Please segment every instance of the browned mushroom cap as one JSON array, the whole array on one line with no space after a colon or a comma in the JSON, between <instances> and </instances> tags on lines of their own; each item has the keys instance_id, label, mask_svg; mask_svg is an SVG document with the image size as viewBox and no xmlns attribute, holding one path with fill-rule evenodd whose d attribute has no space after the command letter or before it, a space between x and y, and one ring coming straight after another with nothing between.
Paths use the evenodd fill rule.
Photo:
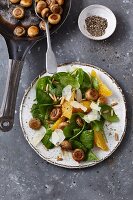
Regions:
<instances>
[{"instance_id":1,"label":"browned mushroom cap","mask_svg":"<svg viewBox=\"0 0 133 200\"><path fill-rule=\"evenodd\" d=\"M84 123L82 119L79 117L77 117L76 122L78 125L78 126L83 127Z\"/></svg>"},{"instance_id":2,"label":"browned mushroom cap","mask_svg":"<svg viewBox=\"0 0 133 200\"><path fill-rule=\"evenodd\" d=\"M57 14L62 14L63 10L62 7L57 4L54 4L50 6L50 9L52 13Z\"/></svg>"},{"instance_id":3,"label":"browned mushroom cap","mask_svg":"<svg viewBox=\"0 0 133 200\"><path fill-rule=\"evenodd\" d=\"M37 3L41 0L35 0L36 4Z\"/></svg>"},{"instance_id":4,"label":"browned mushroom cap","mask_svg":"<svg viewBox=\"0 0 133 200\"><path fill-rule=\"evenodd\" d=\"M61 122L58 127L58 129L62 129L62 130L67 126L70 124L67 122Z\"/></svg>"},{"instance_id":5,"label":"browned mushroom cap","mask_svg":"<svg viewBox=\"0 0 133 200\"><path fill-rule=\"evenodd\" d=\"M10 0L11 3L15 4L20 2L20 0Z\"/></svg>"},{"instance_id":6,"label":"browned mushroom cap","mask_svg":"<svg viewBox=\"0 0 133 200\"><path fill-rule=\"evenodd\" d=\"M46 2L49 6L56 3L56 0L46 0Z\"/></svg>"},{"instance_id":7,"label":"browned mushroom cap","mask_svg":"<svg viewBox=\"0 0 133 200\"><path fill-rule=\"evenodd\" d=\"M30 7L32 4L32 0L21 0L20 3L23 7Z\"/></svg>"},{"instance_id":8,"label":"browned mushroom cap","mask_svg":"<svg viewBox=\"0 0 133 200\"><path fill-rule=\"evenodd\" d=\"M59 5L63 5L64 4L64 0L56 0Z\"/></svg>"},{"instance_id":9,"label":"browned mushroom cap","mask_svg":"<svg viewBox=\"0 0 133 200\"><path fill-rule=\"evenodd\" d=\"M101 96L99 97L97 102L100 104L107 104L107 102L108 102L106 97L105 96Z\"/></svg>"},{"instance_id":10,"label":"browned mushroom cap","mask_svg":"<svg viewBox=\"0 0 133 200\"><path fill-rule=\"evenodd\" d=\"M41 1L38 2L36 8L37 13L41 14L41 11L45 8L47 7L47 3L41 0Z\"/></svg>"},{"instance_id":11,"label":"browned mushroom cap","mask_svg":"<svg viewBox=\"0 0 133 200\"><path fill-rule=\"evenodd\" d=\"M46 30L45 21L41 21L39 24L40 29L45 31ZM49 28L51 28L51 25L49 23Z\"/></svg>"},{"instance_id":12,"label":"browned mushroom cap","mask_svg":"<svg viewBox=\"0 0 133 200\"><path fill-rule=\"evenodd\" d=\"M51 14L48 18L49 23L54 24L58 24L60 22L61 18L62 17L58 14Z\"/></svg>"},{"instance_id":13,"label":"browned mushroom cap","mask_svg":"<svg viewBox=\"0 0 133 200\"><path fill-rule=\"evenodd\" d=\"M49 8L44 8L41 12L41 16L44 18L48 17L50 13L50 12Z\"/></svg>"},{"instance_id":14,"label":"browned mushroom cap","mask_svg":"<svg viewBox=\"0 0 133 200\"><path fill-rule=\"evenodd\" d=\"M83 150L81 149L75 149L72 154L73 159L78 162L83 161L85 157L85 154Z\"/></svg>"},{"instance_id":15,"label":"browned mushroom cap","mask_svg":"<svg viewBox=\"0 0 133 200\"><path fill-rule=\"evenodd\" d=\"M40 129L41 125L41 121L39 119L33 118L29 121L29 127L36 130Z\"/></svg>"},{"instance_id":16,"label":"browned mushroom cap","mask_svg":"<svg viewBox=\"0 0 133 200\"><path fill-rule=\"evenodd\" d=\"M14 35L16 35L18 37L24 36L26 32L24 27L20 26L17 26L14 30Z\"/></svg>"},{"instance_id":17,"label":"browned mushroom cap","mask_svg":"<svg viewBox=\"0 0 133 200\"><path fill-rule=\"evenodd\" d=\"M99 95L98 91L94 89L90 89L86 91L85 96L87 100L94 100L94 101L98 99Z\"/></svg>"},{"instance_id":18,"label":"browned mushroom cap","mask_svg":"<svg viewBox=\"0 0 133 200\"><path fill-rule=\"evenodd\" d=\"M62 112L61 108L55 108L51 111L50 115L50 119L53 121L55 121L61 117L62 113Z\"/></svg>"},{"instance_id":19,"label":"browned mushroom cap","mask_svg":"<svg viewBox=\"0 0 133 200\"><path fill-rule=\"evenodd\" d=\"M13 9L12 14L16 19L22 19L23 18L25 13L23 8L21 7L17 7Z\"/></svg>"},{"instance_id":20,"label":"browned mushroom cap","mask_svg":"<svg viewBox=\"0 0 133 200\"><path fill-rule=\"evenodd\" d=\"M37 26L32 26L28 28L28 36L30 37L34 37L38 35L39 34L39 30Z\"/></svg>"},{"instance_id":21,"label":"browned mushroom cap","mask_svg":"<svg viewBox=\"0 0 133 200\"><path fill-rule=\"evenodd\" d=\"M72 150L72 146L70 142L66 140L64 140L60 145L63 151L64 150L68 151Z\"/></svg>"}]
</instances>

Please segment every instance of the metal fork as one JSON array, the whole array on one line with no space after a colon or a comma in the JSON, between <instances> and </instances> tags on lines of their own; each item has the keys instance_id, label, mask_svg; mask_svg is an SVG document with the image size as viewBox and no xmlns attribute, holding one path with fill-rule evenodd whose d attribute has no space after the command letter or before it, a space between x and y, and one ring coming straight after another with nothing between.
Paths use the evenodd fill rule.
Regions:
<instances>
[{"instance_id":1,"label":"metal fork","mask_svg":"<svg viewBox=\"0 0 133 200\"><path fill-rule=\"evenodd\" d=\"M47 45L46 60L46 72L51 73L49 74L53 74L57 72L57 61L54 53L52 49L51 40L50 36L49 25L48 20L47 20L43 18L37 13L36 8L36 4L35 0L34 1L34 8L36 16L41 19L41 20L45 22L46 31L47 41Z\"/></svg>"}]
</instances>

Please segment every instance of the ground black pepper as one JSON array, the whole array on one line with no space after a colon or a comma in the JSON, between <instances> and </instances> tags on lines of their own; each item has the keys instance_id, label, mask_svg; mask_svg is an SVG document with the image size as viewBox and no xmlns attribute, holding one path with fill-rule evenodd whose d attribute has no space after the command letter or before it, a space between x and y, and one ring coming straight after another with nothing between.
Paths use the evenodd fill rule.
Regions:
<instances>
[{"instance_id":1,"label":"ground black pepper","mask_svg":"<svg viewBox=\"0 0 133 200\"><path fill-rule=\"evenodd\" d=\"M92 36L99 37L105 34L105 31L108 25L107 19L97 16L90 16L85 19L86 27L87 30Z\"/></svg>"}]
</instances>

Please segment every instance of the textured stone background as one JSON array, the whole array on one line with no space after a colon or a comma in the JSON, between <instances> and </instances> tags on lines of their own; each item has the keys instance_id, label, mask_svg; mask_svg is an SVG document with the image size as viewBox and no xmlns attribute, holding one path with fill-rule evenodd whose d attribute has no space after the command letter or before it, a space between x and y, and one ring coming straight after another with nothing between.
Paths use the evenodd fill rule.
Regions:
<instances>
[{"instance_id":1,"label":"textured stone background","mask_svg":"<svg viewBox=\"0 0 133 200\"><path fill-rule=\"evenodd\" d=\"M43 71L45 67L45 62L44 57L46 50L46 41L40 42L28 53L23 70L19 88L16 108L15 123L13 130L7 133L0 133L0 200L57 200L123 200L133 200L133 119L132 115L133 89L133 4L133 0L83 0L81 1L73 0L71 11L66 23L57 33L52 36L53 47L59 63L75 61L79 61L96 65L104 69L114 77L125 92L128 108L128 126L126 135L121 145L115 153L110 158L94 167L81 170L68 170L53 166L42 160L29 146L25 140L22 133L19 122L19 107L25 90L33 79ZM115 12L118 22L116 32L108 40L99 42L91 41L84 37L80 32L77 25L78 16L82 9L87 6L96 3L107 6ZM7 69L8 69L8 56L5 44L3 39L0 35L0 84L1 88L0 97L0 103L2 100Z\"/></svg>"}]
</instances>

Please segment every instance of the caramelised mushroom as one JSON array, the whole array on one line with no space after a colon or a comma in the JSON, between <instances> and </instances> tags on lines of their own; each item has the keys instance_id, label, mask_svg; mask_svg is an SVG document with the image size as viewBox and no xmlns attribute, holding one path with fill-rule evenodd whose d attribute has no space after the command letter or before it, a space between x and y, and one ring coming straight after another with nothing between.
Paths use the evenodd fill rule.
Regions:
<instances>
[{"instance_id":1,"label":"caramelised mushroom","mask_svg":"<svg viewBox=\"0 0 133 200\"><path fill-rule=\"evenodd\" d=\"M52 4L50 7L51 12L55 14L62 14L63 11L62 7L57 4Z\"/></svg>"},{"instance_id":2,"label":"caramelised mushroom","mask_svg":"<svg viewBox=\"0 0 133 200\"><path fill-rule=\"evenodd\" d=\"M91 100L96 101L98 99L99 95L98 91L94 89L90 89L86 91L85 96L87 100Z\"/></svg>"},{"instance_id":3,"label":"caramelised mushroom","mask_svg":"<svg viewBox=\"0 0 133 200\"><path fill-rule=\"evenodd\" d=\"M48 5L49 6L56 3L56 0L46 0L46 2Z\"/></svg>"},{"instance_id":4,"label":"caramelised mushroom","mask_svg":"<svg viewBox=\"0 0 133 200\"><path fill-rule=\"evenodd\" d=\"M29 121L29 127L36 130L40 129L41 125L41 121L39 119L33 118Z\"/></svg>"},{"instance_id":5,"label":"caramelised mushroom","mask_svg":"<svg viewBox=\"0 0 133 200\"><path fill-rule=\"evenodd\" d=\"M62 129L62 130L67 126L70 124L67 122L61 122L58 127L58 129Z\"/></svg>"},{"instance_id":6,"label":"caramelised mushroom","mask_svg":"<svg viewBox=\"0 0 133 200\"><path fill-rule=\"evenodd\" d=\"M50 13L50 12L49 8L44 8L41 12L41 16L44 18L48 17Z\"/></svg>"},{"instance_id":7,"label":"caramelised mushroom","mask_svg":"<svg viewBox=\"0 0 133 200\"><path fill-rule=\"evenodd\" d=\"M79 117L77 117L76 122L77 123L79 127L83 127L84 123L82 119Z\"/></svg>"},{"instance_id":8,"label":"caramelised mushroom","mask_svg":"<svg viewBox=\"0 0 133 200\"><path fill-rule=\"evenodd\" d=\"M104 96L100 96L97 101L99 104L107 104L107 98Z\"/></svg>"},{"instance_id":9,"label":"caramelised mushroom","mask_svg":"<svg viewBox=\"0 0 133 200\"><path fill-rule=\"evenodd\" d=\"M20 0L10 0L11 3L15 4L20 2Z\"/></svg>"},{"instance_id":10,"label":"caramelised mushroom","mask_svg":"<svg viewBox=\"0 0 133 200\"><path fill-rule=\"evenodd\" d=\"M39 24L40 29L45 31L46 30L45 21L41 21Z\"/></svg>"},{"instance_id":11,"label":"caramelised mushroom","mask_svg":"<svg viewBox=\"0 0 133 200\"><path fill-rule=\"evenodd\" d=\"M67 151L71 151L72 150L72 146L70 142L66 140L64 140L60 145L62 149L63 150Z\"/></svg>"},{"instance_id":12,"label":"caramelised mushroom","mask_svg":"<svg viewBox=\"0 0 133 200\"><path fill-rule=\"evenodd\" d=\"M41 21L39 24L40 29L45 31L46 30L45 21ZM49 30L51 28L51 24L47 24L49 25Z\"/></svg>"},{"instance_id":13,"label":"caramelised mushroom","mask_svg":"<svg viewBox=\"0 0 133 200\"><path fill-rule=\"evenodd\" d=\"M85 157L85 154L83 150L81 149L75 149L72 154L73 159L78 162L83 161Z\"/></svg>"},{"instance_id":14,"label":"caramelised mushroom","mask_svg":"<svg viewBox=\"0 0 133 200\"><path fill-rule=\"evenodd\" d=\"M53 121L55 121L61 117L62 113L62 112L61 108L57 108L59 107L55 108L51 111L50 115L50 119Z\"/></svg>"},{"instance_id":15,"label":"caramelised mushroom","mask_svg":"<svg viewBox=\"0 0 133 200\"><path fill-rule=\"evenodd\" d=\"M17 7L13 9L12 14L14 17L14 18L18 19L22 19L23 18L25 13L23 8L21 7Z\"/></svg>"},{"instance_id":16,"label":"caramelised mushroom","mask_svg":"<svg viewBox=\"0 0 133 200\"><path fill-rule=\"evenodd\" d=\"M61 18L62 17L58 14L51 14L48 18L49 23L54 24L58 24L60 22Z\"/></svg>"},{"instance_id":17,"label":"caramelised mushroom","mask_svg":"<svg viewBox=\"0 0 133 200\"><path fill-rule=\"evenodd\" d=\"M15 35L19 37L20 37L24 36L26 32L24 27L20 26L17 26L14 30L14 35Z\"/></svg>"},{"instance_id":18,"label":"caramelised mushroom","mask_svg":"<svg viewBox=\"0 0 133 200\"><path fill-rule=\"evenodd\" d=\"M64 0L56 0L59 5L63 5L64 4Z\"/></svg>"},{"instance_id":19,"label":"caramelised mushroom","mask_svg":"<svg viewBox=\"0 0 133 200\"><path fill-rule=\"evenodd\" d=\"M34 37L38 35L39 33L39 28L36 26L30 26L28 29L28 36L30 37Z\"/></svg>"},{"instance_id":20,"label":"caramelised mushroom","mask_svg":"<svg viewBox=\"0 0 133 200\"><path fill-rule=\"evenodd\" d=\"M41 14L42 10L47 7L47 3L46 2L41 0L41 1L38 2L36 8L37 13Z\"/></svg>"},{"instance_id":21,"label":"caramelised mushroom","mask_svg":"<svg viewBox=\"0 0 133 200\"><path fill-rule=\"evenodd\" d=\"M32 0L21 0L20 2L20 6L21 5L24 7L30 7L32 4Z\"/></svg>"}]
</instances>

